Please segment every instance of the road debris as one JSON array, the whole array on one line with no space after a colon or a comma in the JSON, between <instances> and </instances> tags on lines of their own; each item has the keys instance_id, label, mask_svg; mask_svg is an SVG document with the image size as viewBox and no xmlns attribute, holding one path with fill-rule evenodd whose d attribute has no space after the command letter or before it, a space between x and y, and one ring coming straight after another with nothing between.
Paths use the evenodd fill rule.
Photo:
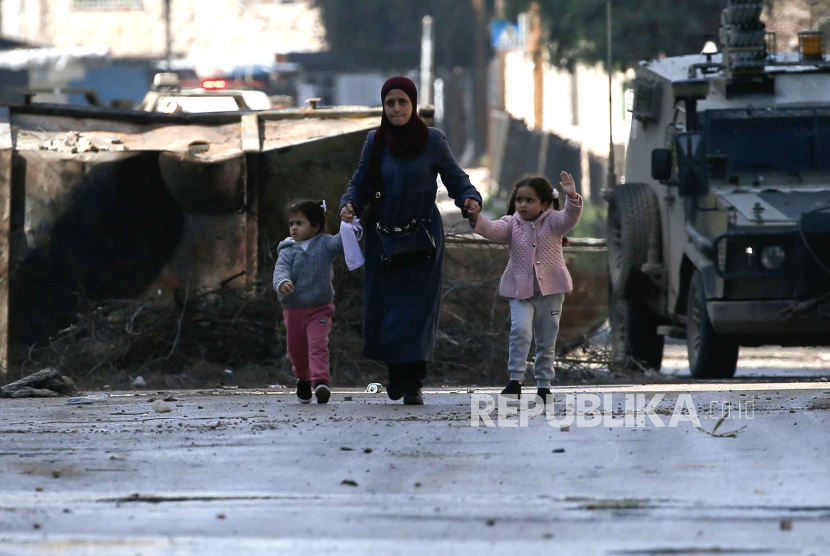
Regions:
<instances>
[{"instance_id":1,"label":"road debris","mask_svg":"<svg viewBox=\"0 0 830 556\"><path fill-rule=\"evenodd\" d=\"M160 400L157 400L152 403L152 408L155 412L160 413L168 413L173 411L171 407L165 402Z\"/></svg>"},{"instance_id":2,"label":"road debris","mask_svg":"<svg viewBox=\"0 0 830 556\"><path fill-rule=\"evenodd\" d=\"M378 383L371 383L367 386L366 391L367 393L376 394L381 393L383 392L383 388L382 384Z\"/></svg>"},{"instance_id":3,"label":"road debris","mask_svg":"<svg viewBox=\"0 0 830 556\"><path fill-rule=\"evenodd\" d=\"M343 479L345 480L341 481L341 485L356 487L358 486L358 483L353 480L349 479Z\"/></svg>"},{"instance_id":4,"label":"road debris","mask_svg":"<svg viewBox=\"0 0 830 556\"><path fill-rule=\"evenodd\" d=\"M90 396L78 397L72 398L67 401L67 405L82 405L102 403L107 402L111 394L107 393L101 393L94 395Z\"/></svg>"},{"instance_id":5,"label":"road debris","mask_svg":"<svg viewBox=\"0 0 830 556\"><path fill-rule=\"evenodd\" d=\"M6 385L0 388L0 397L12 398L35 397L55 397L71 393L76 390L75 384L69 377L63 376L56 368L46 368L21 379Z\"/></svg>"},{"instance_id":6,"label":"road debris","mask_svg":"<svg viewBox=\"0 0 830 556\"><path fill-rule=\"evenodd\" d=\"M714 427L712 432L707 431L701 427L697 426L695 428L711 436L719 438L736 438L738 434L742 431L748 427L746 425L735 430L723 433L716 433L716 432L724 421L730 416L727 414L720 418Z\"/></svg>"}]
</instances>

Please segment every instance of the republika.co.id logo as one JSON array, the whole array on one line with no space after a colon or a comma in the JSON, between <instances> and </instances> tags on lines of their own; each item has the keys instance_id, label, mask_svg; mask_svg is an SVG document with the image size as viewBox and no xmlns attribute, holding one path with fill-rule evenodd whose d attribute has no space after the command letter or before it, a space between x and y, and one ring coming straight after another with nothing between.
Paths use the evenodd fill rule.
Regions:
<instances>
[{"instance_id":1,"label":"republika.co.id logo","mask_svg":"<svg viewBox=\"0 0 830 556\"><path fill-rule=\"evenodd\" d=\"M482 422L487 427L526 427L532 418L542 416L553 427L564 427L574 425L578 427L644 427L648 424L655 427L676 427L684 421L697 428L702 428L697 408L691 395L687 393L678 395L673 407L660 406L665 394L654 394L648 401L645 394L624 393L624 401L615 408L615 401L619 402L619 394L570 393L550 396L546 404L534 396L523 396L517 404L515 397L474 392L471 396L471 427L479 427ZM712 401L705 406L704 417L713 419L738 418L754 419L754 401L740 403L735 410L729 402Z\"/></svg>"}]
</instances>

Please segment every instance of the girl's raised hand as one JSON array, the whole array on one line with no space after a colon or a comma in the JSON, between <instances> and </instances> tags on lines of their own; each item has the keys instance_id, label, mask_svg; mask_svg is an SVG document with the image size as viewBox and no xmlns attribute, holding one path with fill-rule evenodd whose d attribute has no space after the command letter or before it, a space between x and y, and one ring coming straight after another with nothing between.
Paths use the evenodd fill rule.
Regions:
<instances>
[{"instance_id":1,"label":"girl's raised hand","mask_svg":"<svg viewBox=\"0 0 830 556\"><path fill-rule=\"evenodd\" d=\"M576 199L578 196L576 192L576 188L575 183L573 178L568 172L562 171L560 175L560 185L562 189L567 196L572 199Z\"/></svg>"}]
</instances>

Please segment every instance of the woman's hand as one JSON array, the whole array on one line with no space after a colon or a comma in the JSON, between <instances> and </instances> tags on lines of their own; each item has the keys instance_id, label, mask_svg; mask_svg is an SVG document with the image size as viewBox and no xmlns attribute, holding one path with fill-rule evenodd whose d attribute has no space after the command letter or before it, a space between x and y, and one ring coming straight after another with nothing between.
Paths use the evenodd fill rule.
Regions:
<instances>
[{"instance_id":1,"label":"woman's hand","mask_svg":"<svg viewBox=\"0 0 830 556\"><path fill-rule=\"evenodd\" d=\"M476 199L472 198L465 199L463 204L464 210L468 212L468 213L472 211L473 207L478 207L480 212L481 207L479 203Z\"/></svg>"},{"instance_id":2,"label":"woman's hand","mask_svg":"<svg viewBox=\"0 0 830 556\"><path fill-rule=\"evenodd\" d=\"M472 204L468 211L468 218L470 223L474 226L477 222L478 216L481 211L481 206L477 203Z\"/></svg>"},{"instance_id":3,"label":"woman's hand","mask_svg":"<svg viewBox=\"0 0 830 556\"><path fill-rule=\"evenodd\" d=\"M560 185L566 195L570 199L574 200L578 199L578 195L576 192L576 188L575 183L573 178L568 172L562 171L560 175Z\"/></svg>"},{"instance_id":4,"label":"woman's hand","mask_svg":"<svg viewBox=\"0 0 830 556\"><path fill-rule=\"evenodd\" d=\"M349 223L353 222L355 216L355 212L354 207L352 203L347 203L343 208L340 213L341 221Z\"/></svg>"},{"instance_id":5,"label":"woman's hand","mask_svg":"<svg viewBox=\"0 0 830 556\"><path fill-rule=\"evenodd\" d=\"M285 294L283 295L288 295L292 294L294 290L294 286L292 282L291 281L287 281L280 284L279 289L280 293Z\"/></svg>"}]
</instances>

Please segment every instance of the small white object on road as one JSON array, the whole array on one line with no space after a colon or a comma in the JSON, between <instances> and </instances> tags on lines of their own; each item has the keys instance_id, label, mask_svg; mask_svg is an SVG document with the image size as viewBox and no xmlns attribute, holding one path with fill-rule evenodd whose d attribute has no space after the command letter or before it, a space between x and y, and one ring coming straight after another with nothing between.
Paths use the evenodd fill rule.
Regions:
<instances>
[{"instance_id":1,"label":"small white object on road","mask_svg":"<svg viewBox=\"0 0 830 556\"><path fill-rule=\"evenodd\" d=\"M152 408L155 412L160 413L167 413L173 411L171 407L165 402L160 400L157 400L152 403Z\"/></svg>"},{"instance_id":2,"label":"small white object on road","mask_svg":"<svg viewBox=\"0 0 830 556\"><path fill-rule=\"evenodd\" d=\"M111 394L107 393L101 393L95 395L83 397L78 397L72 398L67 401L67 405L80 405L100 403L107 401Z\"/></svg>"}]
</instances>

